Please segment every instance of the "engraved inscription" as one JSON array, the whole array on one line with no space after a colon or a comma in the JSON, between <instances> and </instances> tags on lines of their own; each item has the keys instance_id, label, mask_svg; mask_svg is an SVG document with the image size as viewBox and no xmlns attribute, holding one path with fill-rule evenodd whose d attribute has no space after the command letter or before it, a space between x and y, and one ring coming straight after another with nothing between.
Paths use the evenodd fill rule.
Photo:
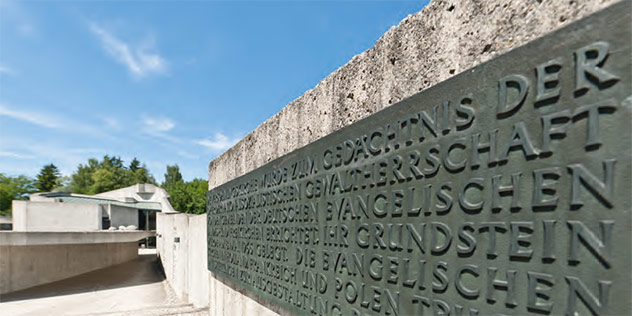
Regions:
<instances>
[{"instance_id":1,"label":"engraved inscription","mask_svg":"<svg viewBox=\"0 0 632 316\"><path fill-rule=\"evenodd\" d=\"M630 314L630 307L632 158L631 53L629 18L610 18L624 15L630 4L624 2L421 93L209 192L207 201L209 270L296 314L333 315L478 315L541 314L591 315ZM567 36L583 26L584 36Z\"/></svg>"}]
</instances>

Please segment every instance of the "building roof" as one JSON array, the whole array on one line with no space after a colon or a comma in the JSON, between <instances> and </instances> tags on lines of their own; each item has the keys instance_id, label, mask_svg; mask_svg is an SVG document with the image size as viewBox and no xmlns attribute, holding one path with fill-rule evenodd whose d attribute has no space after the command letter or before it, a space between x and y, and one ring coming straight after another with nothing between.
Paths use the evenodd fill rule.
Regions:
<instances>
[{"instance_id":1,"label":"building roof","mask_svg":"<svg viewBox=\"0 0 632 316\"><path fill-rule=\"evenodd\" d=\"M29 198L30 201L50 202L79 203L107 204L139 209L152 210L160 211L164 213L177 213L170 204L168 193L163 188L150 184L139 183L131 186L94 195L88 195L72 193L56 192L45 192L32 194Z\"/></svg>"},{"instance_id":2,"label":"building roof","mask_svg":"<svg viewBox=\"0 0 632 316\"><path fill-rule=\"evenodd\" d=\"M154 202L120 201L108 199L100 198L85 197L73 196L68 196L66 197L56 197L57 201L68 203L84 203L105 204L109 204L135 208L140 209L157 210L159 211L163 208L159 202Z\"/></svg>"},{"instance_id":3,"label":"building roof","mask_svg":"<svg viewBox=\"0 0 632 316\"><path fill-rule=\"evenodd\" d=\"M45 193L38 193L39 196L53 199L57 202L72 203L78 203L109 204L132 208L162 211L162 206L160 202L148 201L137 201L132 198L126 198L125 200L121 200L110 198L70 193L58 192L49 192Z\"/></svg>"}]
</instances>

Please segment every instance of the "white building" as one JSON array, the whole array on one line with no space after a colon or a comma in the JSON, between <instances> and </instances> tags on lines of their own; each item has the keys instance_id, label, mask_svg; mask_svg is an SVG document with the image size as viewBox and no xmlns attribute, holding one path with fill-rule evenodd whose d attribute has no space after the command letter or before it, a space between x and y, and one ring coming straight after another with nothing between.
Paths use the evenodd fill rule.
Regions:
<instances>
[{"instance_id":1,"label":"white building","mask_svg":"<svg viewBox=\"0 0 632 316\"><path fill-rule=\"evenodd\" d=\"M95 195L86 195L70 193L51 192L32 194L28 201L13 201L12 209L13 219L13 231L45 231L49 232L60 231L68 232L73 231L93 231L126 228L124 229L156 230L156 212L177 213L171 206L168 193L163 189L152 184L137 184L132 186Z\"/></svg>"}]
</instances>

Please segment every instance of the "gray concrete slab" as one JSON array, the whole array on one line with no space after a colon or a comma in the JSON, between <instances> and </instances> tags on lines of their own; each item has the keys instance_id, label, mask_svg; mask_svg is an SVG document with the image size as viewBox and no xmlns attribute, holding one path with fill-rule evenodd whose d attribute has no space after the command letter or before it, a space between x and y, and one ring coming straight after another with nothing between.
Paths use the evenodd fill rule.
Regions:
<instances>
[{"instance_id":1,"label":"gray concrete slab","mask_svg":"<svg viewBox=\"0 0 632 316\"><path fill-rule=\"evenodd\" d=\"M77 244L112 243L119 243L135 241L155 235L155 231L142 231L136 230L134 231L96 231L74 232L40 232L32 231L28 232L16 231L4 231L0 232L0 246L17 246L40 245Z\"/></svg>"}]
</instances>

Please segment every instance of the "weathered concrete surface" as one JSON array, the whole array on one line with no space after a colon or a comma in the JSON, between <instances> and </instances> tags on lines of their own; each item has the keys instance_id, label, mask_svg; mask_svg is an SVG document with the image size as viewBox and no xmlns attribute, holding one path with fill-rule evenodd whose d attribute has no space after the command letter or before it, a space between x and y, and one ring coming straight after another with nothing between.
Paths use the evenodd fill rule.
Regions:
<instances>
[{"instance_id":1,"label":"weathered concrete surface","mask_svg":"<svg viewBox=\"0 0 632 316\"><path fill-rule=\"evenodd\" d=\"M356 56L349 62L337 70L250 133L233 147L211 162L209 166L209 188L211 189L326 135L474 66L611 4L618 0L579 0L549 1L503 0L496 1L466 0L435 0L421 11L406 18L396 27L392 28L381 37L374 47Z\"/></svg>"},{"instance_id":2,"label":"weathered concrete surface","mask_svg":"<svg viewBox=\"0 0 632 316\"><path fill-rule=\"evenodd\" d=\"M260 298L257 300L253 299L254 295L249 291L230 281L218 276L217 278L212 273L211 282L211 292L209 316L240 315L272 316L280 314L290 315L277 305Z\"/></svg>"},{"instance_id":3,"label":"weathered concrete surface","mask_svg":"<svg viewBox=\"0 0 632 316\"><path fill-rule=\"evenodd\" d=\"M209 283L210 273L207 269L207 232L206 215L199 215L164 213L157 213L157 250L168 281L179 299L189 302L196 306L209 306Z\"/></svg>"},{"instance_id":4,"label":"weathered concrete surface","mask_svg":"<svg viewBox=\"0 0 632 316\"><path fill-rule=\"evenodd\" d=\"M24 245L18 246L0 244L0 295L11 292L16 291L43 284L57 281L95 270L125 262L136 258L138 254L138 241L133 242L73 244Z\"/></svg>"},{"instance_id":5,"label":"weathered concrete surface","mask_svg":"<svg viewBox=\"0 0 632 316\"><path fill-rule=\"evenodd\" d=\"M210 290L208 265L207 246L207 219L206 214L202 215L189 216L189 223L188 232L189 242L188 265L187 269L188 271L189 301L196 306L209 306L209 294Z\"/></svg>"},{"instance_id":6,"label":"weathered concrete surface","mask_svg":"<svg viewBox=\"0 0 632 316\"><path fill-rule=\"evenodd\" d=\"M273 311L249 297L248 291L243 289L227 280L215 278L207 268L207 215L171 214L157 213L157 250L167 279L178 299L191 303L196 307L209 306L209 315L256 315L260 316L277 315Z\"/></svg>"},{"instance_id":7,"label":"weathered concrete surface","mask_svg":"<svg viewBox=\"0 0 632 316\"><path fill-rule=\"evenodd\" d=\"M209 315L256 315L261 316L276 315L276 313L249 297L247 291L227 282L229 281L215 278L207 268L207 228L206 215L173 214L157 213L157 249L159 257L162 263L167 280L178 299L192 304L197 307L209 306ZM235 291L243 291L236 296Z\"/></svg>"},{"instance_id":8,"label":"weathered concrete surface","mask_svg":"<svg viewBox=\"0 0 632 316\"><path fill-rule=\"evenodd\" d=\"M19 315L132 315L208 315L207 310L194 307L177 299L162 275L155 253L142 254L137 259L118 265L88 273L68 279L5 295L0 298L0 314L8 316Z\"/></svg>"}]
</instances>

